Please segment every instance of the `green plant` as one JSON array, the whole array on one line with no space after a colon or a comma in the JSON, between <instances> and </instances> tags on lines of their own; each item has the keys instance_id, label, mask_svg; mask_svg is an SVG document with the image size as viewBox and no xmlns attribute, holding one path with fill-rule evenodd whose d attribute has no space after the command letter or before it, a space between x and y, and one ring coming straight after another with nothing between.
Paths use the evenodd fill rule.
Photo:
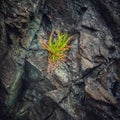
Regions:
<instances>
[{"instance_id":1,"label":"green plant","mask_svg":"<svg viewBox=\"0 0 120 120\"><path fill-rule=\"evenodd\" d=\"M47 42L43 39L40 40L40 42L44 49L48 51L48 59L50 63L51 63L51 62L56 64L58 61L64 62L66 59L65 60L66 56L65 51L69 50L71 46L69 45L68 44L72 38L72 36L69 37L67 33L60 33L60 31L58 31L57 36L57 38L54 37L53 39L54 30L53 30L50 35L49 40L48 38L48 42Z\"/></svg>"}]
</instances>

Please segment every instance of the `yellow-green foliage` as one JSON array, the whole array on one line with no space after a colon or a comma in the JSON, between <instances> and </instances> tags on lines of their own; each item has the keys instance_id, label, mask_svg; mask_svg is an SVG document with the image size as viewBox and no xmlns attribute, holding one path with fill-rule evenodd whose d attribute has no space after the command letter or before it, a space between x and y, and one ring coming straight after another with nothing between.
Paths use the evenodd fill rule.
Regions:
<instances>
[{"instance_id":1,"label":"yellow-green foliage","mask_svg":"<svg viewBox=\"0 0 120 120\"><path fill-rule=\"evenodd\" d=\"M60 33L58 30L58 33L57 38L53 38L54 31L52 31L48 41L48 44L45 40L41 39L40 42L42 45L44 49L48 51L48 58L50 61L51 62L56 63L58 61L63 61L61 62L65 61L66 55L65 56L65 51L69 50L71 46L67 44L69 43L69 42L72 38L72 36L69 37L67 33Z\"/></svg>"}]
</instances>

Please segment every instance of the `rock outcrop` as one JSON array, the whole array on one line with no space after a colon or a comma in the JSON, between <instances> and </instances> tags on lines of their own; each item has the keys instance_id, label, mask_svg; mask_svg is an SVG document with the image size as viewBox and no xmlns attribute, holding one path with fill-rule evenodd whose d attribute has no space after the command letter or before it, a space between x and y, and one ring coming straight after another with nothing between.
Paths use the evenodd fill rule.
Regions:
<instances>
[{"instance_id":1,"label":"rock outcrop","mask_svg":"<svg viewBox=\"0 0 120 120\"><path fill-rule=\"evenodd\" d=\"M120 22L120 4L119 0L80 0L5 0L0 0L0 33L1 31L0 40L0 120L119 120L120 118L120 67ZM41 38L43 38L47 41L51 32L53 29L68 33L69 35L73 35L73 39L71 42L71 47L67 54L66 63L60 63L51 73L47 73L48 59L48 54L39 43Z\"/></svg>"}]
</instances>

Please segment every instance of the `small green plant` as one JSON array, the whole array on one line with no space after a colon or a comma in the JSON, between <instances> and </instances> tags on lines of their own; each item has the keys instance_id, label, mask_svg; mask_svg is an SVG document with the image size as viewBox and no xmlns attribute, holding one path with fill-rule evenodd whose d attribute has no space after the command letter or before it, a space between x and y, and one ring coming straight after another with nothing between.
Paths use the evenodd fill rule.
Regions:
<instances>
[{"instance_id":1,"label":"small green plant","mask_svg":"<svg viewBox=\"0 0 120 120\"><path fill-rule=\"evenodd\" d=\"M54 63L55 65L58 61L65 62L66 58L65 60L66 56L65 51L69 50L71 46L69 45L68 44L72 38L72 36L69 37L67 33L60 33L60 31L58 31L57 36L57 38L54 37L53 39L54 30L53 30L50 35L49 40L48 38L48 42L47 42L43 39L40 40L40 42L44 49L48 51L48 57L49 63Z\"/></svg>"}]
</instances>

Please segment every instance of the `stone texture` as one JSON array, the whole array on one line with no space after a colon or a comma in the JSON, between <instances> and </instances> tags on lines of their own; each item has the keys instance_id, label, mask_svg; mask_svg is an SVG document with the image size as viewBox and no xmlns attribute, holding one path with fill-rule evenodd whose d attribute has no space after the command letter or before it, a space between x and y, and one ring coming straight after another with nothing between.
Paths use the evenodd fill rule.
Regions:
<instances>
[{"instance_id":1,"label":"stone texture","mask_svg":"<svg viewBox=\"0 0 120 120\"><path fill-rule=\"evenodd\" d=\"M59 107L57 103L55 103L52 99L48 97L44 97L40 102L39 106L38 104L33 107L35 108L30 108L33 110L31 111L30 109L29 114L29 119L39 119L44 120L46 119L51 120L53 119L58 120L62 120L60 119L65 120L74 120L71 116ZM36 111L39 111L37 114ZM44 112L41 112L42 111Z\"/></svg>"},{"instance_id":2,"label":"stone texture","mask_svg":"<svg viewBox=\"0 0 120 120\"><path fill-rule=\"evenodd\" d=\"M87 83L86 84L85 89L88 94L90 94L93 99L100 101L109 102L107 103L116 104L117 103L115 97L114 97L106 90L104 90L106 89L102 87L99 83L100 82L97 82L93 80L93 81L89 79Z\"/></svg>"},{"instance_id":3,"label":"stone texture","mask_svg":"<svg viewBox=\"0 0 120 120\"><path fill-rule=\"evenodd\" d=\"M120 16L120 4L119 0L102 0L104 1L96 0L46 0L30 0L26 1L22 0L0 0L0 33L1 31L0 40L0 92L0 114L0 119L3 120L119 120L120 116L120 72L119 68L120 64L120 45L119 41L120 35L120 22L119 24ZM52 30L52 29L59 30L62 32L66 32L70 35L73 35L73 39L71 42L71 49L66 53L67 57L65 63L60 63L51 73L47 73L48 62L47 58L48 54L39 43L42 37L47 41Z\"/></svg>"}]
</instances>

